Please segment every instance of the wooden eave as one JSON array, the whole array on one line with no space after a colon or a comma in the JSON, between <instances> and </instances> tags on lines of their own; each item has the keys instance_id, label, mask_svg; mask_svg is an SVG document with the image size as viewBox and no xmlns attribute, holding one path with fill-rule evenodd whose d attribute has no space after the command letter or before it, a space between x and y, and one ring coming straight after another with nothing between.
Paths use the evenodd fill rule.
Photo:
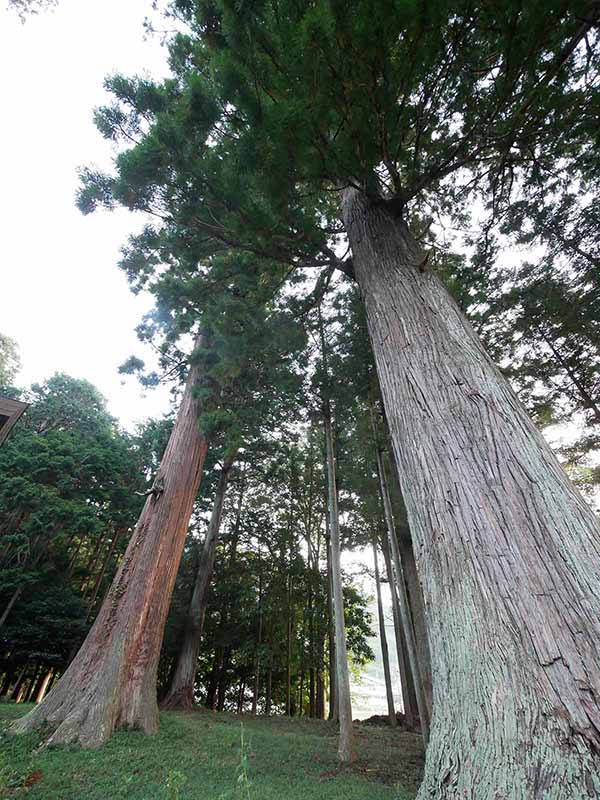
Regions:
<instances>
[{"instance_id":1,"label":"wooden eave","mask_svg":"<svg viewBox=\"0 0 600 800\"><path fill-rule=\"evenodd\" d=\"M0 447L5 440L13 427L29 405L21 401L11 399L0 395Z\"/></svg>"}]
</instances>

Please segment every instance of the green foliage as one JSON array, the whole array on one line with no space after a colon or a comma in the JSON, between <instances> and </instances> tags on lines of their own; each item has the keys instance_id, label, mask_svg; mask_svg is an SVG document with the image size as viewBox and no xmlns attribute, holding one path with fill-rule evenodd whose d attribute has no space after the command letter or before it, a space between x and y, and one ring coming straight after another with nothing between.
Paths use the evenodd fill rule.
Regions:
<instances>
[{"instance_id":1,"label":"green foliage","mask_svg":"<svg viewBox=\"0 0 600 800\"><path fill-rule=\"evenodd\" d=\"M323 443L313 427L291 444L275 434L271 440L259 440L239 455L237 468L230 479L212 587L210 591L198 667L196 693L198 701L231 710L250 707L257 664L260 672L258 710L265 711L267 672L271 669L271 709L274 713L285 711L288 661L288 624L290 633L289 664L293 712L299 715L316 712L316 685L310 695L309 676L325 678L330 668L326 655L327 623L327 585L326 540L324 534L324 496ZM189 543L178 577L167 627L159 680L159 692L167 689L171 661L178 651L199 553L193 540ZM374 657L366 641L372 634L366 599L347 579L344 591L349 650L357 671ZM194 535L205 526L201 520L193 528ZM207 486L205 498L211 497Z\"/></svg>"},{"instance_id":2,"label":"green foliage","mask_svg":"<svg viewBox=\"0 0 600 800\"><path fill-rule=\"evenodd\" d=\"M147 430L144 437L131 437L121 432L106 411L104 399L90 383L58 374L41 384L35 384L22 395L30 404L27 413L0 451L0 528L3 536L0 551L0 614L12 605L0 634L0 664L9 672L22 664L61 668L86 632L95 609L139 514L142 499L135 493L146 487L151 449L155 442Z\"/></svg>"},{"instance_id":3,"label":"green foliage","mask_svg":"<svg viewBox=\"0 0 600 800\"><path fill-rule=\"evenodd\" d=\"M18 350L18 345L14 340L0 332L0 390L11 385L21 366Z\"/></svg>"},{"instance_id":4,"label":"green foliage","mask_svg":"<svg viewBox=\"0 0 600 800\"><path fill-rule=\"evenodd\" d=\"M278 0L250 4L227 0L172 0L169 13L176 18L178 31L169 42L171 76L159 85L115 75L107 83L115 102L97 113L100 131L121 147L112 175L85 174L80 207L120 204L148 212L153 222L127 245L122 264L136 290L150 285L168 309L174 331L244 285L292 281L299 267L344 266L339 255L344 233L339 221L339 190L351 185L408 222L415 235L431 248L430 266L438 270L464 310L468 312L542 424L582 414L585 425L595 424L598 349L594 325L598 295L597 132L599 42L593 31L599 17L583 3L489 3L475 12L471 3L354 0L349 4L322 0L307 5ZM509 243L545 246L537 264L512 276L496 262L498 232ZM478 196L490 216L481 229L461 238L476 251L472 259L452 252L458 240L444 231L471 224L468 204ZM578 450L585 456L597 439L585 433ZM248 295L248 308L260 306L256 296Z\"/></svg>"},{"instance_id":5,"label":"green foliage","mask_svg":"<svg viewBox=\"0 0 600 800\"><path fill-rule=\"evenodd\" d=\"M170 44L172 78L150 88L146 81L117 77L108 81L116 104L99 112L102 134L125 144L112 178L86 177L83 197L110 198L129 207L160 213L164 224L153 230L156 242L167 244L184 234L198 256L227 247L291 263L331 261L331 232L340 231L331 191L351 184L399 210L423 202L437 212L462 209L467 188L484 187L498 203L509 195L514 179L557 168L564 154L591 143L595 121L589 98L597 89L597 41L587 36L596 21L583 3L488 4L474 12L470 2L419 4L362 0L300 4L289 2L239 3L234 0L174 2L170 10L188 29L175 35ZM448 175L469 169L471 174L447 182Z\"/></svg>"}]
</instances>

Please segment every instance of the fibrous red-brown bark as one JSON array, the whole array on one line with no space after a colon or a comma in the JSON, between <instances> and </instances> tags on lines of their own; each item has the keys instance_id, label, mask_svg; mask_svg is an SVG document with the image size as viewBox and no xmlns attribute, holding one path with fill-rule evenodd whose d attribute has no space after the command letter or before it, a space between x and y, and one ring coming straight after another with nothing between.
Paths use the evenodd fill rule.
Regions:
<instances>
[{"instance_id":1,"label":"fibrous red-brown bark","mask_svg":"<svg viewBox=\"0 0 600 800\"><path fill-rule=\"evenodd\" d=\"M227 459L223 466L217 487L213 507L196 574L192 596L189 607L184 635L177 657L177 662L171 680L169 690L161 704L167 708L191 708L195 705L194 688L198 658L205 616L208 589L214 569L216 549L220 528L229 473L235 457L234 452Z\"/></svg>"},{"instance_id":2,"label":"fibrous red-brown bark","mask_svg":"<svg viewBox=\"0 0 600 800\"><path fill-rule=\"evenodd\" d=\"M156 675L165 622L193 506L199 486L208 444L198 428L198 410L193 391L200 378L198 367L191 367L179 412L155 482L155 493L149 495L121 564L96 620L77 655L65 673L42 702L31 712L12 726L12 733L26 732L47 724L55 729L46 743L78 743L85 747L99 746L109 738L115 728L138 728L149 734L158 731L158 711L156 695Z\"/></svg>"},{"instance_id":3,"label":"fibrous red-brown bark","mask_svg":"<svg viewBox=\"0 0 600 800\"><path fill-rule=\"evenodd\" d=\"M369 328L423 588L432 662L434 699L432 729L420 799L497 798L504 800L565 800L596 797L600 794L600 634L600 540L597 521L485 351L472 328L435 275L423 270L424 254L404 223L354 190L344 195L343 212L353 254L354 270L365 301Z\"/></svg>"}]
</instances>

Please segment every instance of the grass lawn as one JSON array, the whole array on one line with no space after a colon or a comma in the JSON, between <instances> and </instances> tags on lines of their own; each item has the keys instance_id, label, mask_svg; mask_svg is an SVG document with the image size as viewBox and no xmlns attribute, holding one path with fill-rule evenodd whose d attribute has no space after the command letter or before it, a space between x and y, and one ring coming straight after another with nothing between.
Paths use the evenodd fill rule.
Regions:
<instances>
[{"instance_id":1,"label":"grass lawn","mask_svg":"<svg viewBox=\"0 0 600 800\"><path fill-rule=\"evenodd\" d=\"M43 738L40 734L9 738L5 732L9 722L29 710L25 705L0 704L0 798L27 797L31 800L152 800L355 800L408 800L415 796L423 766L422 744L418 736L381 727L355 724L358 758L353 768L341 769L336 759L336 732L330 723L306 719L254 718L200 711L188 713L162 712L160 734L151 737L135 732L119 732L103 747L97 750L59 748L36 750Z\"/></svg>"}]
</instances>

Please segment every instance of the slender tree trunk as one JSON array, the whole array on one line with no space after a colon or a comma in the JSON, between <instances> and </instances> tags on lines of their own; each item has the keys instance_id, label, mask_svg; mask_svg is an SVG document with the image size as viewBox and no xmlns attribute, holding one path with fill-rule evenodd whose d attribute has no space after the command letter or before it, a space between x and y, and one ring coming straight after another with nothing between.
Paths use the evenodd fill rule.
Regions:
<instances>
[{"instance_id":1,"label":"slender tree trunk","mask_svg":"<svg viewBox=\"0 0 600 800\"><path fill-rule=\"evenodd\" d=\"M396 530L401 554L401 561L404 566L406 582L415 635L421 677L430 721L432 716L433 700L431 660L422 589L417 570L413 544L407 519L403 518ZM398 470L392 450L387 450L389 469L386 474L390 475L396 492L402 496L398 474Z\"/></svg>"},{"instance_id":2,"label":"slender tree trunk","mask_svg":"<svg viewBox=\"0 0 600 800\"><path fill-rule=\"evenodd\" d=\"M244 699L246 680L245 676L240 678L237 702L237 714L239 715L243 713Z\"/></svg>"},{"instance_id":3,"label":"slender tree trunk","mask_svg":"<svg viewBox=\"0 0 600 800\"><path fill-rule=\"evenodd\" d=\"M379 476L381 495L383 503L396 587L398 595L400 617L406 650L414 687L421 729L425 742L429 739L429 720L428 711L423 684L421 677L415 637L402 562L396 534L392 508L381 451L377 449L377 468Z\"/></svg>"},{"instance_id":4,"label":"slender tree trunk","mask_svg":"<svg viewBox=\"0 0 600 800\"><path fill-rule=\"evenodd\" d=\"M230 663L231 649L230 647L225 647L223 651L223 656L221 661L218 679L217 702L217 711L224 711L227 689L229 688L228 675Z\"/></svg>"},{"instance_id":5,"label":"slender tree trunk","mask_svg":"<svg viewBox=\"0 0 600 800\"><path fill-rule=\"evenodd\" d=\"M196 574L192 596L188 610L186 626L168 691L161 705L167 708L183 707L191 708L195 705L194 690L198 658L206 610L208 589L214 569L216 549L221 523L227 485L230 472L236 453L232 452L225 460L218 483L213 507Z\"/></svg>"},{"instance_id":6,"label":"slender tree trunk","mask_svg":"<svg viewBox=\"0 0 600 800\"><path fill-rule=\"evenodd\" d=\"M51 681L54 674L54 670L50 668L46 673L40 685L35 697L35 701L38 705L43 700Z\"/></svg>"},{"instance_id":7,"label":"slender tree trunk","mask_svg":"<svg viewBox=\"0 0 600 800\"><path fill-rule=\"evenodd\" d=\"M315 656L314 639L315 634L314 625L314 600L312 580L313 576L310 570L308 576L309 580L307 601L308 613L309 664L308 668L309 682L309 687L308 691L309 699L309 718L315 717L315 677L314 660ZM309 560L311 543L309 538Z\"/></svg>"},{"instance_id":8,"label":"slender tree trunk","mask_svg":"<svg viewBox=\"0 0 600 800\"><path fill-rule=\"evenodd\" d=\"M258 615L258 627L255 660L254 680L252 700L252 714L257 715L258 702L260 689L260 655L262 644L263 612L262 609L263 600L262 593L262 568L259 576Z\"/></svg>"},{"instance_id":9,"label":"slender tree trunk","mask_svg":"<svg viewBox=\"0 0 600 800\"><path fill-rule=\"evenodd\" d=\"M97 541L85 567L86 578L83 582L81 590L84 597L87 593L91 583L93 574L96 568L101 555L102 550L109 532L107 529L102 534L98 536Z\"/></svg>"},{"instance_id":10,"label":"slender tree trunk","mask_svg":"<svg viewBox=\"0 0 600 800\"><path fill-rule=\"evenodd\" d=\"M291 589L292 577L288 575L287 600L287 630L286 653L286 715L291 717L292 711L291 671L292 643L292 628Z\"/></svg>"},{"instance_id":11,"label":"slender tree trunk","mask_svg":"<svg viewBox=\"0 0 600 800\"><path fill-rule=\"evenodd\" d=\"M399 535L399 545L401 552L401 560L404 567L409 600L415 635L417 654L424 695L428 711L428 718L431 719L433 698L432 690L431 661L424 610L422 591L416 568L414 553L411 540Z\"/></svg>"},{"instance_id":12,"label":"slender tree trunk","mask_svg":"<svg viewBox=\"0 0 600 800\"><path fill-rule=\"evenodd\" d=\"M26 664L20 671L14 684L7 690L6 694L6 698L9 699L16 698L21 688L23 681L24 681L27 668Z\"/></svg>"},{"instance_id":13,"label":"slender tree trunk","mask_svg":"<svg viewBox=\"0 0 600 800\"><path fill-rule=\"evenodd\" d=\"M331 544L331 552L336 655L336 686L340 731L338 751L339 758L342 763L351 763L355 757L352 722L352 712L343 602L340 554L340 542L335 460L331 419L326 408L324 415L325 436L327 452L328 482L328 503Z\"/></svg>"},{"instance_id":14,"label":"slender tree trunk","mask_svg":"<svg viewBox=\"0 0 600 800\"><path fill-rule=\"evenodd\" d=\"M8 667L3 677L1 686L0 687L0 696L6 696L9 690L14 678L14 667Z\"/></svg>"},{"instance_id":15,"label":"slender tree trunk","mask_svg":"<svg viewBox=\"0 0 600 800\"><path fill-rule=\"evenodd\" d=\"M119 529L114 534L108 551L104 559L99 573L96 578L92 592L87 604L88 610L88 620L90 619L97 596L111 558L115 552L116 546L123 533L123 529Z\"/></svg>"},{"instance_id":16,"label":"slender tree trunk","mask_svg":"<svg viewBox=\"0 0 600 800\"><path fill-rule=\"evenodd\" d=\"M389 543L384 539L382 543L382 549L386 566L386 573L391 594L396 650L399 670L405 726L410 730L415 730L418 712L415 689L406 653L407 649L400 616L399 604L391 562L391 557L389 553Z\"/></svg>"},{"instance_id":17,"label":"slender tree trunk","mask_svg":"<svg viewBox=\"0 0 600 800\"><path fill-rule=\"evenodd\" d=\"M220 645L216 650L207 690L206 707L212 710L216 708L217 695L218 681L222 664L223 654L223 649Z\"/></svg>"},{"instance_id":18,"label":"slender tree trunk","mask_svg":"<svg viewBox=\"0 0 600 800\"><path fill-rule=\"evenodd\" d=\"M329 706L328 719L333 722L338 720L338 713L336 683L336 672L335 627L333 607L333 581L331 565L331 555L330 534L327 537L327 561L328 583L327 601L328 615L328 650L329 672Z\"/></svg>"},{"instance_id":19,"label":"slender tree trunk","mask_svg":"<svg viewBox=\"0 0 600 800\"><path fill-rule=\"evenodd\" d=\"M265 715L270 716L272 705L272 684L273 662L273 652L272 643L270 640L269 645L269 650L268 667L266 681L265 711Z\"/></svg>"},{"instance_id":20,"label":"slender tree trunk","mask_svg":"<svg viewBox=\"0 0 600 800\"><path fill-rule=\"evenodd\" d=\"M391 726L395 727L397 724L394 702L388 648L380 581L377 548L375 539L374 538L372 544L375 572L376 594L377 598L378 616L382 654L387 703L388 707L388 717Z\"/></svg>"},{"instance_id":21,"label":"slender tree trunk","mask_svg":"<svg viewBox=\"0 0 600 800\"><path fill-rule=\"evenodd\" d=\"M18 704L24 702L30 685L30 679L27 677L22 681L16 696L15 701Z\"/></svg>"},{"instance_id":22,"label":"slender tree trunk","mask_svg":"<svg viewBox=\"0 0 600 800\"><path fill-rule=\"evenodd\" d=\"M298 697L298 716L302 716L304 712L304 686L305 674L303 665L301 665L300 671L300 675Z\"/></svg>"},{"instance_id":23,"label":"slender tree trunk","mask_svg":"<svg viewBox=\"0 0 600 800\"><path fill-rule=\"evenodd\" d=\"M194 390L200 379L198 366L191 366L180 409L154 485L155 491L149 495L113 584L93 625L79 652L60 680L42 702L26 716L12 724L12 733L24 733L48 723L56 728L47 743L79 743L86 747L99 746L109 738L115 728L139 728L149 734L158 730L158 710L156 694L156 676L165 622L193 506L199 487L207 444L198 427L198 411Z\"/></svg>"},{"instance_id":24,"label":"slender tree trunk","mask_svg":"<svg viewBox=\"0 0 600 800\"><path fill-rule=\"evenodd\" d=\"M325 687L323 674L323 670L319 668L316 673L316 688L315 711L315 717L318 719L323 720L325 716ZM320 643L323 647L323 642Z\"/></svg>"},{"instance_id":25,"label":"slender tree trunk","mask_svg":"<svg viewBox=\"0 0 600 800\"><path fill-rule=\"evenodd\" d=\"M74 550L69 562L67 570L67 575L70 579L72 577L74 570L76 561L82 546L86 537L80 536L79 540Z\"/></svg>"},{"instance_id":26,"label":"slender tree trunk","mask_svg":"<svg viewBox=\"0 0 600 800\"><path fill-rule=\"evenodd\" d=\"M344 194L343 213L353 252L354 269L366 304L368 324L388 418L423 589L431 651L435 710L420 800L453 800L473 795L508 800L553 800L590 797L600 794L600 697L599 586L600 538L594 514L568 480L560 464L485 351L472 328L435 275L421 269L425 256L404 224L353 190Z\"/></svg>"},{"instance_id":27,"label":"slender tree trunk","mask_svg":"<svg viewBox=\"0 0 600 800\"><path fill-rule=\"evenodd\" d=\"M4 624L9 614L25 588L25 584L21 584L16 588L6 606L0 618L0 629ZM44 543L29 567L31 570L36 568L48 549L48 542Z\"/></svg>"},{"instance_id":28,"label":"slender tree trunk","mask_svg":"<svg viewBox=\"0 0 600 800\"><path fill-rule=\"evenodd\" d=\"M36 694L44 673L43 666L40 665L34 672L32 678L26 698L26 702L31 702Z\"/></svg>"},{"instance_id":29,"label":"slender tree trunk","mask_svg":"<svg viewBox=\"0 0 600 800\"><path fill-rule=\"evenodd\" d=\"M24 590L24 585L19 585L15 590L11 596L0 618L0 627L2 627L15 604Z\"/></svg>"}]
</instances>

